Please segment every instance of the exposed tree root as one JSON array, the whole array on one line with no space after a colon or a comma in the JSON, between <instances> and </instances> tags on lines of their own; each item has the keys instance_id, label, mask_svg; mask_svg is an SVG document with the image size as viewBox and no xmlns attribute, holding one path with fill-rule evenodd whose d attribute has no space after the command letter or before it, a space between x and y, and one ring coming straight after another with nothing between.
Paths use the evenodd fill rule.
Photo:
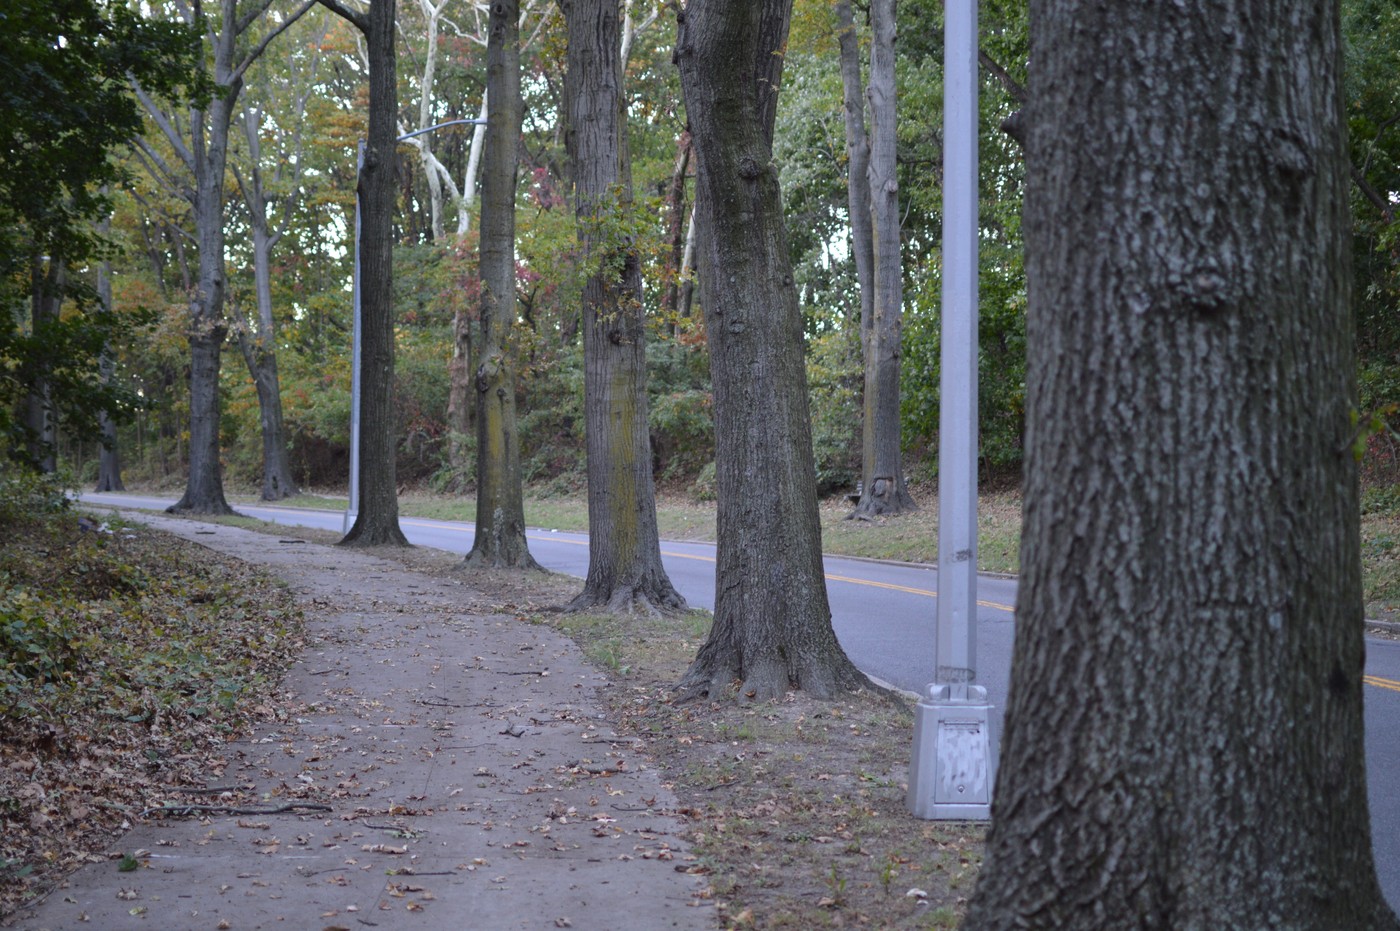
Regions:
<instances>
[{"instance_id":1,"label":"exposed tree root","mask_svg":"<svg viewBox=\"0 0 1400 931\"><path fill-rule=\"evenodd\" d=\"M610 592L601 585L586 584L584 591L563 606L562 610L571 613L580 613L600 609L609 614L638 614L650 617L655 617L687 610L685 599L667 582L659 585L625 584L615 586Z\"/></svg>"},{"instance_id":2,"label":"exposed tree root","mask_svg":"<svg viewBox=\"0 0 1400 931\"><path fill-rule=\"evenodd\" d=\"M844 694L864 690L891 698L895 693L874 683L842 654L831 657L786 658L772 655L745 661L737 647L716 649L708 642L677 685L675 703L679 705L702 699L714 701L733 700L743 703L775 701L795 689L822 700L834 700Z\"/></svg>"}]
</instances>

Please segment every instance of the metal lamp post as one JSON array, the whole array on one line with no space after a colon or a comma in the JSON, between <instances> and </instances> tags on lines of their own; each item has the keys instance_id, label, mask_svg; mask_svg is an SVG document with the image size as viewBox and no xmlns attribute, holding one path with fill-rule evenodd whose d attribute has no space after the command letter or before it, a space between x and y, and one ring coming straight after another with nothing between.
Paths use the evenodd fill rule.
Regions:
<instances>
[{"instance_id":1,"label":"metal lamp post","mask_svg":"<svg viewBox=\"0 0 1400 931\"><path fill-rule=\"evenodd\" d=\"M935 679L917 705L907 804L915 817L945 820L988 820L995 768L990 725L991 709L985 688L976 682L977 458L978 173L977 0L945 0L944 192L939 460L939 547Z\"/></svg>"},{"instance_id":2,"label":"metal lamp post","mask_svg":"<svg viewBox=\"0 0 1400 931\"><path fill-rule=\"evenodd\" d=\"M364 165L365 142L360 139L357 154L357 181L354 226L354 260L352 286L353 325L352 374L350 428L350 460L348 504L343 520L342 534L348 533L358 515L359 497L361 385L362 335L361 271L361 203L358 181ZM398 136L395 141L400 142L447 126L486 124L486 119L456 119L437 124Z\"/></svg>"}]
</instances>

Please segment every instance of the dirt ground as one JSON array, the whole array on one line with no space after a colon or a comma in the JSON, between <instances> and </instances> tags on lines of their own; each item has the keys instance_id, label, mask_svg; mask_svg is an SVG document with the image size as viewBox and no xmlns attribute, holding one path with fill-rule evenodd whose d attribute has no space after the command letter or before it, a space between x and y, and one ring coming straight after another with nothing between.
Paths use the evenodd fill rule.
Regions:
<instances>
[{"instance_id":1,"label":"dirt ground","mask_svg":"<svg viewBox=\"0 0 1400 931\"><path fill-rule=\"evenodd\" d=\"M578 579L538 572L463 572L459 557L425 548L384 548L375 553L429 575L462 579L476 594L475 610L503 612L566 632L609 677L599 693L620 733L642 739L689 822L687 837L707 878L723 928L954 928L959 923L982 859L983 825L920 821L907 814L905 796L913 726L911 703L861 692L830 704L793 692L775 704L747 705L729 701L676 705L672 690L708 631L709 614L701 611L666 617L563 614L557 608L582 586Z\"/></svg>"}]
</instances>

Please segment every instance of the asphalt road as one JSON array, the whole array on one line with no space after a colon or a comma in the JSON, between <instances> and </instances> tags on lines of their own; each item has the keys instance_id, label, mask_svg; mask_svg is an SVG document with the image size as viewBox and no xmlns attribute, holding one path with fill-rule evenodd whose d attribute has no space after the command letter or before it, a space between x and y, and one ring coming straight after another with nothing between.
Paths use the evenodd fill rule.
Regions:
<instances>
[{"instance_id":1,"label":"asphalt road","mask_svg":"<svg viewBox=\"0 0 1400 931\"><path fill-rule=\"evenodd\" d=\"M921 692L931 679L937 573L930 567L827 557L825 563L834 628L848 655L864 672L908 691ZM1400 642L1367 638L1366 747L1374 851L1382 885L1389 902L1400 907ZM985 576L979 579L978 680L987 687L996 712L992 735L1000 735L1000 711L1005 705L1011 653L1016 581ZM663 541L662 556L673 583L692 606L712 609L714 596L714 545ZM536 528L527 532L532 555L547 569L583 578L588 566L588 535ZM401 517L401 527L413 544L466 554L472 543L472 524ZM343 512L239 504L237 511L270 522L335 531L342 530ZM174 500L121 494L83 494L83 502L130 508L164 509Z\"/></svg>"}]
</instances>

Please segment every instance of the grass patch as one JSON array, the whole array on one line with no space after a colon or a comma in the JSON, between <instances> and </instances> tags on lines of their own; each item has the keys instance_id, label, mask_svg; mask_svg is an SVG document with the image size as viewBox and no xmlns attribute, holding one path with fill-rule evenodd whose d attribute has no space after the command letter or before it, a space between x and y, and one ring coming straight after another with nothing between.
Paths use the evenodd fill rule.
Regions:
<instances>
[{"instance_id":1,"label":"grass patch","mask_svg":"<svg viewBox=\"0 0 1400 931\"><path fill-rule=\"evenodd\" d=\"M223 744L258 718L284 716L276 689L289 658L301 645L302 618L288 590L239 562L161 534L112 520L80 526L77 515L62 513L6 522L0 544L0 912L8 913L82 862L105 858L109 841L140 811L172 799L167 786L203 786L223 772Z\"/></svg>"}]
</instances>

